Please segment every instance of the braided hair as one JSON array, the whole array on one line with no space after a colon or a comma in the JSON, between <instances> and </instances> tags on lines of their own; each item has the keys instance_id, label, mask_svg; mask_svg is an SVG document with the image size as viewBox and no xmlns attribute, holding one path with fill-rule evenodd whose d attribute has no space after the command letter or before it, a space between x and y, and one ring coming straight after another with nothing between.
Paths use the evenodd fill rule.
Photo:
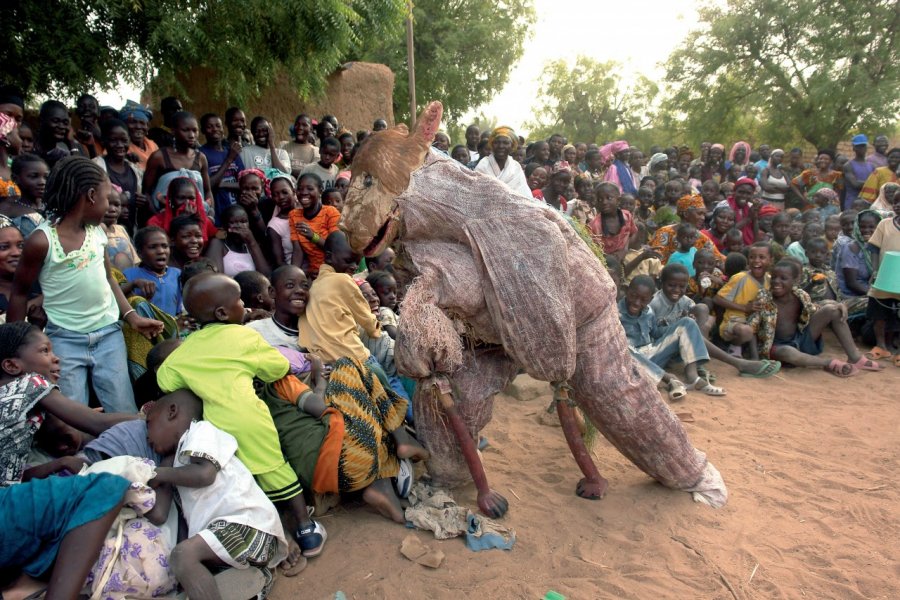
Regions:
<instances>
[{"instance_id":1,"label":"braided hair","mask_svg":"<svg viewBox=\"0 0 900 600\"><path fill-rule=\"evenodd\" d=\"M50 172L47 182L44 197L44 201L51 223L57 222L67 215L70 211L90 189L95 189L107 180L107 175L100 166L83 156L68 156L57 163Z\"/></svg>"},{"instance_id":2,"label":"braided hair","mask_svg":"<svg viewBox=\"0 0 900 600\"><path fill-rule=\"evenodd\" d=\"M26 341L30 334L41 330L33 324L23 321L1 324L0 327L0 362L10 358L17 358L19 355L19 350Z\"/></svg>"}]
</instances>

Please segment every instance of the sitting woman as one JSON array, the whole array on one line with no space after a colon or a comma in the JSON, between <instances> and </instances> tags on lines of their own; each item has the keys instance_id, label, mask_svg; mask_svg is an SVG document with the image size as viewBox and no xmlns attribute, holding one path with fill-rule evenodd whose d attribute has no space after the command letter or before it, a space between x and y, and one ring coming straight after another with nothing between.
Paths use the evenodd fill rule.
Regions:
<instances>
[{"instance_id":1,"label":"sitting woman","mask_svg":"<svg viewBox=\"0 0 900 600\"><path fill-rule=\"evenodd\" d=\"M705 204L700 194L682 196L677 202L677 212L682 222L687 222L699 229L703 224L705 217ZM677 234L678 222L657 228L650 245L660 256L660 260L665 264L678 247ZM724 257L713 242L704 233L699 233L694 243L694 247L699 251L705 249L711 251L715 257L717 266L724 264Z\"/></svg>"},{"instance_id":2,"label":"sitting woman","mask_svg":"<svg viewBox=\"0 0 900 600\"><path fill-rule=\"evenodd\" d=\"M332 233L338 230L341 213L333 206L324 206L321 201L322 181L314 172L301 175L297 183L297 200L299 207L289 213L289 223L293 248L291 264L301 267L311 279L315 277L324 260L324 249L325 239Z\"/></svg>"},{"instance_id":3,"label":"sitting woman","mask_svg":"<svg viewBox=\"0 0 900 600\"><path fill-rule=\"evenodd\" d=\"M869 209L861 212L856 215L850 242L836 247L834 266L840 291L844 295L848 297L864 297L868 294L871 276L873 272L873 261L870 251L867 246L868 241L881 219L880 215L877 211Z\"/></svg>"},{"instance_id":4,"label":"sitting woman","mask_svg":"<svg viewBox=\"0 0 900 600\"><path fill-rule=\"evenodd\" d=\"M518 146L518 138L511 128L502 126L493 129L489 141L493 153L476 165L475 171L499 179L515 192L526 197L531 197L531 191L521 166L512 157Z\"/></svg>"},{"instance_id":5,"label":"sitting woman","mask_svg":"<svg viewBox=\"0 0 900 600\"><path fill-rule=\"evenodd\" d=\"M235 204L226 208L220 216L225 229L210 241L207 255L219 272L232 277L243 271L257 271L267 276L270 272L269 264L250 227L248 214L241 205Z\"/></svg>"}]
</instances>

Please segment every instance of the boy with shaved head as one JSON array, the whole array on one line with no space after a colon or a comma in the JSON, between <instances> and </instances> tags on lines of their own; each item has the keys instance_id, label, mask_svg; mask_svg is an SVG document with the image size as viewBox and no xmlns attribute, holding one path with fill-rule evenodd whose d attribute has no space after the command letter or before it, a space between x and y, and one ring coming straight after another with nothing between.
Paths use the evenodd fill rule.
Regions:
<instances>
[{"instance_id":1,"label":"boy with shaved head","mask_svg":"<svg viewBox=\"0 0 900 600\"><path fill-rule=\"evenodd\" d=\"M326 532L320 523L310 520L298 476L284 458L275 426L267 407L256 395L253 385L254 377L266 382L277 382L289 372L289 362L280 352L266 342L259 333L242 325L245 310L240 297L240 286L232 279L220 273L203 273L191 279L185 286L183 294L185 308L198 322L200 329L192 334L166 359L157 372L157 380L161 390L167 393L187 388L203 400L204 419L236 438L238 445L237 456L253 475L271 501L288 503L300 526L294 536L305 557L318 556L325 542Z\"/></svg>"}]
</instances>

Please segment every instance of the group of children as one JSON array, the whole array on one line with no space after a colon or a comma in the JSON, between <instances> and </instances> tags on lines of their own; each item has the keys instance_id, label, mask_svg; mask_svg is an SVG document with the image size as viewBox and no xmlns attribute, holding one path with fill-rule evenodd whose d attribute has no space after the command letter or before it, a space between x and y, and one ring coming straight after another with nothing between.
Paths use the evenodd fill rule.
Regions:
<instances>
[{"instance_id":1,"label":"group of children","mask_svg":"<svg viewBox=\"0 0 900 600\"><path fill-rule=\"evenodd\" d=\"M102 579L97 566L109 529L137 483L108 462L124 455L152 461L151 500L137 512L142 529L164 528L176 514L186 521L186 533L171 540L160 579L146 582L145 596L165 594L178 582L192 598L219 598L213 570L256 567L265 575L264 596L277 563L294 575L323 550L328 534L313 514L338 494L355 494L389 520L404 523L402 499L409 487L413 462L429 456L409 431L414 383L398 374L393 358L402 290L392 275L392 249L361 264L338 227L355 146L368 132L351 134L328 115L318 122L300 114L281 148L267 119L256 117L248 129L242 110L195 118L171 98L163 100L164 125L147 137L150 110L131 103L116 115L90 111L89 97L79 100L83 144L49 126L63 118L55 103L42 107L37 154L20 151L12 165L14 184L0 208L0 300L7 324L0 325L0 515L15 526L0 530L3 597L28 597L52 569L47 595L74 597L88 579L116 598L115 577ZM708 362L714 358L751 377L770 377L785 364L821 367L841 377L884 368L876 361L893 354L898 295L872 285L884 252L900 249L900 218L857 205L837 213L833 196L817 188L802 211L762 202L756 180L739 176L732 184L663 170L655 152L646 178L628 180L628 170L641 171L638 151L620 143L595 149L556 137L545 143L506 145L510 160L523 161L532 196L570 213L573 224L603 246L609 272L620 288L619 314L635 360L664 383L673 401L693 390L722 397ZM491 151L470 128L458 160L470 169ZM823 358L822 333L830 327L846 353L846 360ZM900 194L887 183L879 198L900 215ZM853 339L858 333L873 335L878 347L862 356ZM23 116L14 98L0 96L0 113ZM685 382L665 372L675 359L684 363ZM448 152L449 137L438 134L434 150ZM495 139L515 137L507 127Z\"/></svg>"}]
</instances>

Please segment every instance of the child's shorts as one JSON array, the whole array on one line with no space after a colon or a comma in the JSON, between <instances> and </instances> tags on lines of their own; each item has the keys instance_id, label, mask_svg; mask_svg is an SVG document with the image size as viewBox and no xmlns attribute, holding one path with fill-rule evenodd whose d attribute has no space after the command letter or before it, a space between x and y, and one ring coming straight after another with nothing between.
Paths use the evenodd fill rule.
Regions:
<instances>
[{"instance_id":1,"label":"child's shorts","mask_svg":"<svg viewBox=\"0 0 900 600\"><path fill-rule=\"evenodd\" d=\"M254 478L261 489L272 502L279 502L288 500L297 496L303 492L302 485L292 467L287 462L283 462L279 467L272 471L254 474Z\"/></svg>"},{"instance_id":2,"label":"child's shorts","mask_svg":"<svg viewBox=\"0 0 900 600\"><path fill-rule=\"evenodd\" d=\"M222 561L235 568L246 568L250 566L265 567L275 558L278 550L277 538L270 534L246 525L231 522L224 520L215 520L198 533L207 544Z\"/></svg>"},{"instance_id":3,"label":"child's shorts","mask_svg":"<svg viewBox=\"0 0 900 600\"><path fill-rule=\"evenodd\" d=\"M815 356L821 354L825 345L821 336L817 339L813 339L809 327L807 327L801 332L796 332L793 338L786 340L774 339L770 354L770 358L774 358L773 353L776 348L780 346L786 346L794 348L806 354Z\"/></svg>"},{"instance_id":4,"label":"child's shorts","mask_svg":"<svg viewBox=\"0 0 900 600\"><path fill-rule=\"evenodd\" d=\"M726 342L731 342L734 338L734 328L738 325L748 325L747 321L745 317L732 316L727 319L722 321L719 328L720 337Z\"/></svg>"}]
</instances>

